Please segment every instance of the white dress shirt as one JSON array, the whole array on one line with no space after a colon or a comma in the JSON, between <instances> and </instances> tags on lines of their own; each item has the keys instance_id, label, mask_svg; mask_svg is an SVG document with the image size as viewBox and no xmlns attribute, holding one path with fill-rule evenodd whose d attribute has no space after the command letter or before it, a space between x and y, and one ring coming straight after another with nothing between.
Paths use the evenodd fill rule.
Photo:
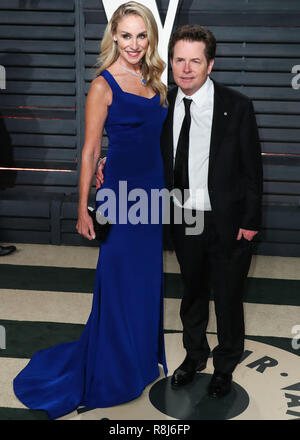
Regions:
<instances>
[{"instance_id":1,"label":"white dress shirt","mask_svg":"<svg viewBox=\"0 0 300 440\"><path fill-rule=\"evenodd\" d=\"M208 169L210 144L213 112L214 96L214 83L208 76L206 81L199 90L190 96L186 96L179 87L174 108L173 131L173 142L174 146L173 155L173 168L175 164L176 151L180 132L185 113L183 98L193 99L190 107L191 121L189 143L189 184L190 196L184 205L185 208L203 210L211 210L207 181L208 179ZM174 196L174 203L179 206L182 206L176 198Z\"/></svg>"}]
</instances>

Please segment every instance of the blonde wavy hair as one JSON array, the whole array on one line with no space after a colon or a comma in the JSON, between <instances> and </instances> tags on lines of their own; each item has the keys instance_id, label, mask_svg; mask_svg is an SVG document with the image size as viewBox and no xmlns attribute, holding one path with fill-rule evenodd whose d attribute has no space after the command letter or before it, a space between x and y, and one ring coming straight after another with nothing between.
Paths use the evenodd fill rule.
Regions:
<instances>
[{"instance_id":1,"label":"blonde wavy hair","mask_svg":"<svg viewBox=\"0 0 300 440\"><path fill-rule=\"evenodd\" d=\"M129 2L122 4L113 14L105 30L101 44L101 51L96 63L95 66L100 65L95 75L97 75L110 66L118 59L119 55L118 45L113 41L113 37L116 33L118 24L123 17L131 14L140 16L144 20L147 31L147 36L149 43L146 53L141 62L141 71L146 82L146 84L151 86L155 93L160 95L160 104L165 107L166 105L167 91L167 87L161 80L161 76L165 68L165 64L158 54L158 28L153 15L149 8L139 3L130 0Z\"/></svg>"}]
</instances>

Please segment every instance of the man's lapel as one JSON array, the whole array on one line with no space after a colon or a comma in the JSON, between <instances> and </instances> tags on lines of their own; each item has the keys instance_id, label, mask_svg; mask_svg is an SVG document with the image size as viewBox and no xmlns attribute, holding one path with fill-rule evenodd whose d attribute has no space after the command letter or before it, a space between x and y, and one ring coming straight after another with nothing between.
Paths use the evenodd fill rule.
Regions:
<instances>
[{"instance_id":1,"label":"man's lapel","mask_svg":"<svg viewBox=\"0 0 300 440\"><path fill-rule=\"evenodd\" d=\"M208 177L210 178L211 173L213 172L216 156L220 147L221 141L228 125L228 121L230 117L230 110L229 106L226 102L222 93L222 87L217 83L213 80L214 86L214 102L213 115L210 146L209 163Z\"/></svg>"}]
</instances>

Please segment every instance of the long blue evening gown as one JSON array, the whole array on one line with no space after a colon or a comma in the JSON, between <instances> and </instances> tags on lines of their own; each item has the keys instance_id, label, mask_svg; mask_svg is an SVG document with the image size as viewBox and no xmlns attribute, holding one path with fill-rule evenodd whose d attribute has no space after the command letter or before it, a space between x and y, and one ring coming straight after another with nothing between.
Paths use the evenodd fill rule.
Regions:
<instances>
[{"instance_id":1,"label":"long blue evening gown","mask_svg":"<svg viewBox=\"0 0 300 440\"><path fill-rule=\"evenodd\" d=\"M112 406L129 401L139 396L145 387L159 377L159 364L163 365L165 376L167 372L165 356L163 326L163 264L162 241L162 215L156 224L126 224L121 218L121 208L136 210L138 198L127 202L118 195L119 181L126 182L128 194L131 189L140 188L150 195L152 189L164 189L163 165L160 150L160 133L168 110L161 106L159 94L149 99L123 91L110 73L105 69L101 74L112 88L113 102L109 108L105 127L109 138L109 143L104 182L97 194L97 200L103 190L109 188L115 190L117 206L116 223L112 225L107 241L101 245L96 272L92 310L79 340L61 344L36 352L25 368L18 374L13 383L16 396L29 408L46 410L51 419L60 417L82 406L91 408ZM99 201L95 205L100 206L103 202Z\"/></svg>"}]
</instances>

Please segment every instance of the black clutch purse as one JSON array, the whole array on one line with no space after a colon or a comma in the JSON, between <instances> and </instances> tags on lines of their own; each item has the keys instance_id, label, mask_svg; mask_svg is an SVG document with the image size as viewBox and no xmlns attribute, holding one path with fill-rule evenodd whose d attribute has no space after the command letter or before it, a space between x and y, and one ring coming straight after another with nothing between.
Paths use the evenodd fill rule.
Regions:
<instances>
[{"instance_id":1,"label":"black clutch purse","mask_svg":"<svg viewBox=\"0 0 300 440\"><path fill-rule=\"evenodd\" d=\"M96 237L94 238L100 242L105 242L107 238L111 225L111 224L107 219L107 218L100 213L97 214L97 215L99 219L99 214L102 220L103 218L103 222L99 223L97 220L96 216L96 212L93 208L89 207L88 208L88 212L91 217L93 221L94 229Z\"/></svg>"}]
</instances>

